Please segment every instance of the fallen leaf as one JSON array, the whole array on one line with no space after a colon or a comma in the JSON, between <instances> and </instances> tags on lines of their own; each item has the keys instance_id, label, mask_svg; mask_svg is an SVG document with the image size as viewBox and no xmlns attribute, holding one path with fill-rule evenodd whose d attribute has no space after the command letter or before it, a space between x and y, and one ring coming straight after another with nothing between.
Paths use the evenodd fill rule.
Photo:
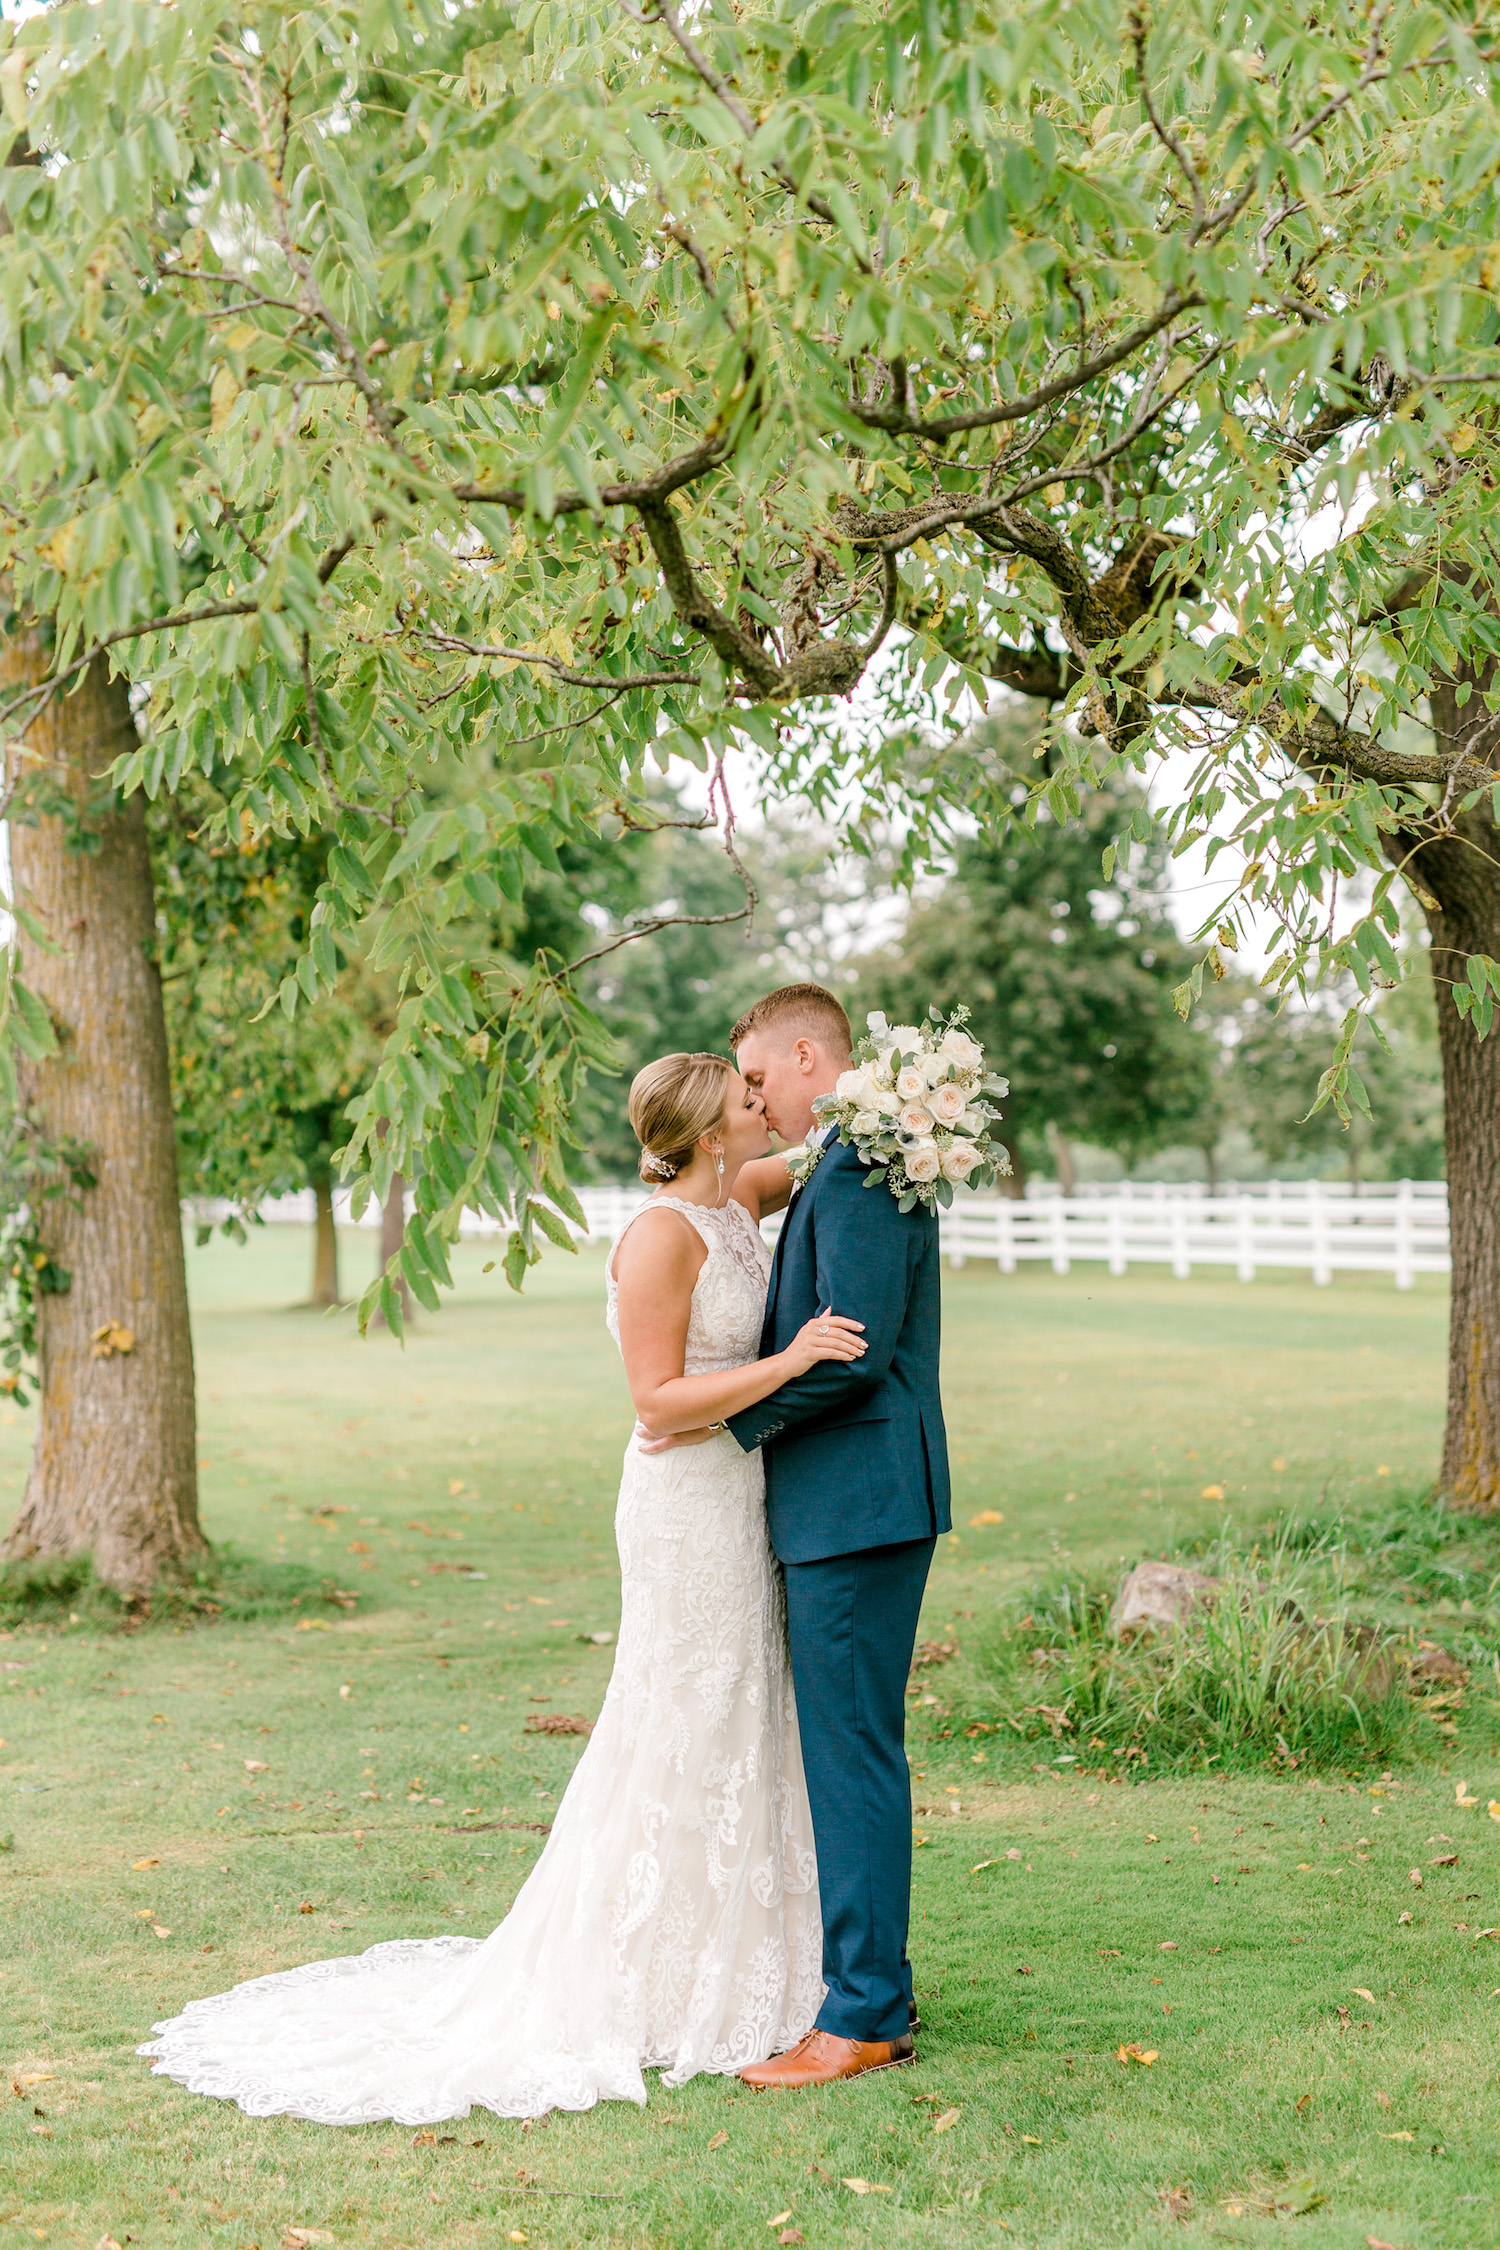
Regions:
<instances>
[{"instance_id":1,"label":"fallen leaf","mask_svg":"<svg viewBox=\"0 0 1500 2250\"><path fill-rule=\"evenodd\" d=\"M1366 2250L1399 2250L1399 2246L1388 2242L1371 2234L1366 2237Z\"/></svg>"},{"instance_id":2,"label":"fallen leaf","mask_svg":"<svg viewBox=\"0 0 1500 2250\"><path fill-rule=\"evenodd\" d=\"M1017 1861L1021 1860L1023 1856L1022 1851L1018 1848L1009 1848L1004 1855L1007 1861Z\"/></svg>"},{"instance_id":3,"label":"fallen leaf","mask_svg":"<svg viewBox=\"0 0 1500 2250\"><path fill-rule=\"evenodd\" d=\"M1038 2136L1026 2135L1021 2135L1021 2141L1026 2144L1039 2146L1043 2144Z\"/></svg>"},{"instance_id":4,"label":"fallen leaf","mask_svg":"<svg viewBox=\"0 0 1500 2250\"><path fill-rule=\"evenodd\" d=\"M289 2226L284 2229L282 2240L286 2250L307 2250L307 2246L331 2242L335 2239L331 2230L317 2227Z\"/></svg>"},{"instance_id":5,"label":"fallen leaf","mask_svg":"<svg viewBox=\"0 0 1500 2250\"><path fill-rule=\"evenodd\" d=\"M790 2208L775 2215L766 2221L766 2225L770 2228L776 2228L791 2220L793 2214Z\"/></svg>"},{"instance_id":6,"label":"fallen leaf","mask_svg":"<svg viewBox=\"0 0 1500 2250\"><path fill-rule=\"evenodd\" d=\"M1457 1852L1438 1856L1429 1861L1429 1867L1449 1867L1458 1865L1460 1856Z\"/></svg>"},{"instance_id":7,"label":"fallen leaf","mask_svg":"<svg viewBox=\"0 0 1500 2250\"><path fill-rule=\"evenodd\" d=\"M152 1924L153 1930L158 1939L166 1939L172 1935L171 1929L158 1924Z\"/></svg>"},{"instance_id":8,"label":"fallen leaf","mask_svg":"<svg viewBox=\"0 0 1500 2250\"><path fill-rule=\"evenodd\" d=\"M976 1514L969 1519L970 1527L999 1524L1005 1520L1001 1512L991 1509L986 1509Z\"/></svg>"},{"instance_id":9,"label":"fallen leaf","mask_svg":"<svg viewBox=\"0 0 1500 2250\"><path fill-rule=\"evenodd\" d=\"M1409 1911L1405 1911L1398 1916L1398 1924L1410 1924L1413 1920L1413 1914Z\"/></svg>"},{"instance_id":10,"label":"fallen leaf","mask_svg":"<svg viewBox=\"0 0 1500 2250\"><path fill-rule=\"evenodd\" d=\"M316 1912L316 1907L312 1902L304 1901L299 1903L298 1910L299 1914L312 1914Z\"/></svg>"},{"instance_id":11,"label":"fallen leaf","mask_svg":"<svg viewBox=\"0 0 1500 2250\"><path fill-rule=\"evenodd\" d=\"M1034 1972L1030 1967L1022 1965L1018 1965L1016 1971L1017 1974L1028 1976L1032 1975Z\"/></svg>"},{"instance_id":12,"label":"fallen leaf","mask_svg":"<svg viewBox=\"0 0 1500 2250\"><path fill-rule=\"evenodd\" d=\"M1500 1822L1500 1800L1490 1800L1487 1807L1489 1817L1496 1822Z\"/></svg>"},{"instance_id":13,"label":"fallen leaf","mask_svg":"<svg viewBox=\"0 0 1500 2250\"><path fill-rule=\"evenodd\" d=\"M933 2134L941 2134L952 2128L960 2120L961 2110L957 2107L949 2107L933 2120L932 2127Z\"/></svg>"},{"instance_id":14,"label":"fallen leaf","mask_svg":"<svg viewBox=\"0 0 1500 2250\"><path fill-rule=\"evenodd\" d=\"M1177 1941L1164 1941L1159 1944L1159 1950L1174 1950L1178 1949Z\"/></svg>"},{"instance_id":15,"label":"fallen leaf","mask_svg":"<svg viewBox=\"0 0 1500 2250\"><path fill-rule=\"evenodd\" d=\"M1187 2221L1194 2213L1194 2200L1191 2190L1185 2186L1175 2186L1158 2191L1158 2200L1167 2216L1175 2220Z\"/></svg>"},{"instance_id":16,"label":"fallen leaf","mask_svg":"<svg viewBox=\"0 0 1500 2250\"><path fill-rule=\"evenodd\" d=\"M793 2226L788 2226L780 2231L777 2236L778 2244L784 2246L799 2245L804 2243L806 2238L800 2230Z\"/></svg>"},{"instance_id":17,"label":"fallen leaf","mask_svg":"<svg viewBox=\"0 0 1500 2250\"><path fill-rule=\"evenodd\" d=\"M341 1700L349 1700L352 1694L352 1685L349 1683L343 1683L339 1689L339 1695Z\"/></svg>"},{"instance_id":18,"label":"fallen leaf","mask_svg":"<svg viewBox=\"0 0 1500 2250\"><path fill-rule=\"evenodd\" d=\"M1312 2098L1311 2094L1304 2094L1296 2100L1295 2107L1296 2112L1300 2115L1304 2114L1311 2105Z\"/></svg>"},{"instance_id":19,"label":"fallen leaf","mask_svg":"<svg viewBox=\"0 0 1500 2250\"><path fill-rule=\"evenodd\" d=\"M1218 1501L1224 1498L1224 1488L1217 1484L1209 1484L1201 1489L1200 1498L1205 1500Z\"/></svg>"},{"instance_id":20,"label":"fallen leaf","mask_svg":"<svg viewBox=\"0 0 1500 2250\"><path fill-rule=\"evenodd\" d=\"M1493 1937L1500 1937L1500 1926L1493 1926L1481 1930L1476 1933L1476 1939L1481 1939Z\"/></svg>"},{"instance_id":21,"label":"fallen leaf","mask_svg":"<svg viewBox=\"0 0 1500 2250\"><path fill-rule=\"evenodd\" d=\"M1411 2142L1416 2138L1411 2130L1399 2129L1379 2136L1391 2141Z\"/></svg>"},{"instance_id":22,"label":"fallen leaf","mask_svg":"<svg viewBox=\"0 0 1500 2250\"><path fill-rule=\"evenodd\" d=\"M132 1867L134 1871L145 1871L158 1865L160 1860L156 1857L147 1857L132 1861Z\"/></svg>"},{"instance_id":23,"label":"fallen leaf","mask_svg":"<svg viewBox=\"0 0 1500 2250\"><path fill-rule=\"evenodd\" d=\"M1099 1958L1124 1958L1120 1949L1099 1949Z\"/></svg>"},{"instance_id":24,"label":"fallen leaf","mask_svg":"<svg viewBox=\"0 0 1500 2250\"><path fill-rule=\"evenodd\" d=\"M121 2250L121 2245L110 2235L106 2233L100 2237L95 2250Z\"/></svg>"},{"instance_id":25,"label":"fallen leaf","mask_svg":"<svg viewBox=\"0 0 1500 2250\"><path fill-rule=\"evenodd\" d=\"M528 1715L523 1731L534 1734L551 1735L588 1735L592 1730L593 1722L582 1716L556 1713L533 1713Z\"/></svg>"},{"instance_id":26,"label":"fallen leaf","mask_svg":"<svg viewBox=\"0 0 1500 2250\"><path fill-rule=\"evenodd\" d=\"M712 2152L728 2143L730 2136L728 2130L720 2128L707 2144L707 2152Z\"/></svg>"},{"instance_id":27,"label":"fallen leaf","mask_svg":"<svg viewBox=\"0 0 1500 2250\"><path fill-rule=\"evenodd\" d=\"M324 1630L331 1631L333 1627L329 1621L324 1619L303 1619L298 1621L295 1630L299 1632L310 1630Z\"/></svg>"},{"instance_id":28,"label":"fallen leaf","mask_svg":"<svg viewBox=\"0 0 1500 2250\"><path fill-rule=\"evenodd\" d=\"M507 2240L514 2243L525 2244L528 2238L524 2231L519 2229L512 2229L507 2232Z\"/></svg>"},{"instance_id":29,"label":"fallen leaf","mask_svg":"<svg viewBox=\"0 0 1500 2250\"><path fill-rule=\"evenodd\" d=\"M977 1864L969 1870L972 1876L999 1863L995 1860L991 1859Z\"/></svg>"},{"instance_id":30,"label":"fallen leaf","mask_svg":"<svg viewBox=\"0 0 1500 2250\"><path fill-rule=\"evenodd\" d=\"M1149 2067L1158 2059L1158 2051L1149 2049L1143 2050L1136 2042L1128 2045L1121 2045L1117 2050L1117 2058L1123 2065L1133 2061Z\"/></svg>"},{"instance_id":31,"label":"fallen leaf","mask_svg":"<svg viewBox=\"0 0 1500 2250\"><path fill-rule=\"evenodd\" d=\"M265 1762L247 1758L244 1762L245 1770L250 1773L259 1773L269 1771L269 1765Z\"/></svg>"},{"instance_id":32,"label":"fallen leaf","mask_svg":"<svg viewBox=\"0 0 1500 2250\"><path fill-rule=\"evenodd\" d=\"M1373 2097L1377 2106L1383 2111L1388 2112L1392 2106L1391 2099L1388 2093L1382 2090L1377 2090Z\"/></svg>"},{"instance_id":33,"label":"fallen leaf","mask_svg":"<svg viewBox=\"0 0 1500 2250\"><path fill-rule=\"evenodd\" d=\"M1410 1871L1409 1880L1414 1887L1421 1888L1424 1884L1424 1879L1420 1870L1415 1868Z\"/></svg>"},{"instance_id":34,"label":"fallen leaf","mask_svg":"<svg viewBox=\"0 0 1500 2250\"><path fill-rule=\"evenodd\" d=\"M1478 1799L1470 1792L1468 1782L1461 1780L1455 1786L1455 1802L1462 1807L1469 1808L1477 1805Z\"/></svg>"},{"instance_id":35,"label":"fallen leaf","mask_svg":"<svg viewBox=\"0 0 1500 2250\"><path fill-rule=\"evenodd\" d=\"M1368 1988L1357 1987L1351 1989L1356 1996L1361 1998L1371 2005L1375 2005L1375 1996Z\"/></svg>"},{"instance_id":36,"label":"fallen leaf","mask_svg":"<svg viewBox=\"0 0 1500 2250\"><path fill-rule=\"evenodd\" d=\"M893 2194L893 2187L870 2182L858 2177L843 2178L841 2183L853 2192L862 2196L873 2193Z\"/></svg>"}]
</instances>

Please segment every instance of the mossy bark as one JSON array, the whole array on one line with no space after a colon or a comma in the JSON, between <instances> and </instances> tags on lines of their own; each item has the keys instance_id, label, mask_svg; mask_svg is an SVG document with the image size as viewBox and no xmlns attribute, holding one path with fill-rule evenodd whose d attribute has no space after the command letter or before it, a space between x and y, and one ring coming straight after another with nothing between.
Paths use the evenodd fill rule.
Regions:
<instances>
[{"instance_id":1,"label":"mossy bark","mask_svg":"<svg viewBox=\"0 0 1500 2250\"><path fill-rule=\"evenodd\" d=\"M40 1207L42 1245L73 1278L66 1293L41 1297L39 1312L40 1410L24 1502L3 1547L12 1560L91 1552L99 1578L123 1594L141 1594L204 1550L197 1510L194 1379L168 1060L143 799L118 800L98 777L136 739L126 686L96 661L73 692L50 702L28 730L22 808L10 831L16 898L47 934L49 948L22 940L22 974L52 1015L58 1055L23 1068L21 1094L50 1138L86 1144L97 1184L73 1199L59 1197ZM0 649L0 679L11 688L42 676L51 647L42 635L18 626Z\"/></svg>"}]
</instances>

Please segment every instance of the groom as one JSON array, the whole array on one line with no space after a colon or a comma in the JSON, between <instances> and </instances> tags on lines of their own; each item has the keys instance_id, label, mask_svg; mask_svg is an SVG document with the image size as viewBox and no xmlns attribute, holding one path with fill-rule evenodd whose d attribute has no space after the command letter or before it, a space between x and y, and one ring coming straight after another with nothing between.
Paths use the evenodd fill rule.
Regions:
<instances>
[{"instance_id":1,"label":"groom","mask_svg":"<svg viewBox=\"0 0 1500 2250\"><path fill-rule=\"evenodd\" d=\"M763 1447L771 1544L784 1565L792 1665L818 1862L827 1992L813 2030L793 2050L740 2074L755 2088L803 2087L912 2061L915 2010L906 1952L912 1854L910 1784L904 1748L905 1692L922 1598L937 1535L951 1527L946 1439L938 1392L940 1289L937 1218L921 1206L903 1214L883 1183L869 1188L857 1152L817 1125L811 1106L851 1065L850 1021L838 1001L819 985L797 984L765 995L730 1033L742 1077L764 1096L767 1121L784 1142L826 1143L809 1178L794 1192L774 1254L760 1354L781 1350L808 1319L827 1309L863 1321L866 1353L857 1363L821 1362L728 1423L743 1450Z\"/></svg>"}]
</instances>

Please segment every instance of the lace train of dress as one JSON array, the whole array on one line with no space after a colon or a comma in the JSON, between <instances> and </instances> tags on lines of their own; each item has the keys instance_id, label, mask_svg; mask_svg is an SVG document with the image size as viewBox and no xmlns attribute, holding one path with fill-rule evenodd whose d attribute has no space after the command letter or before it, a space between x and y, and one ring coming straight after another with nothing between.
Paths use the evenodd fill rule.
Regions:
<instances>
[{"instance_id":1,"label":"lace train of dress","mask_svg":"<svg viewBox=\"0 0 1500 2250\"><path fill-rule=\"evenodd\" d=\"M811 2024L822 1997L820 1921L812 1840L787 1652L782 1586L765 1530L762 1464L727 1436L649 1458L627 1448L616 1520L622 1575L622 1618L615 1666L599 1720L559 1807L546 1847L503 1922L484 1942L457 1936L396 1942L264 1977L190 2004L139 2051L193 2092L233 2099L247 2112L346 2125L382 2120L417 2125L464 2117L475 2104L512 2118L589 2107L602 2098L645 2102L644 2067L663 2066L673 2087L702 2071L730 2073L795 2041ZM765 1246L741 1206L712 1211L673 1201L704 1238L708 1253L694 1289L685 1371L695 1374L742 1364L758 1351L766 1272ZM619 1339L611 1269L608 1324Z\"/></svg>"}]
</instances>

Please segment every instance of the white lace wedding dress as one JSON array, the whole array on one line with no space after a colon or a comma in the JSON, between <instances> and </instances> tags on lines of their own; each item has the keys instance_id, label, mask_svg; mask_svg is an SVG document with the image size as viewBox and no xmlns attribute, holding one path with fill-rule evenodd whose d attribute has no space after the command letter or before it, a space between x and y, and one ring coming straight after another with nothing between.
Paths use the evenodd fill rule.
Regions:
<instances>
[{"instance_id":1,"label":"white lace wedding dress","mask_svg":"<svg viewBox=\"0 0 1500 2250\"><path fill-rule=\"evenodd\" d=\"M247 2112L346 2125L385 2119L412 2125L462 2118L474 2104L512 2118L589 2107L602 2098L645 2102L644 2068L662 2066L672 2087L702 2071L728 2073L790 2044L808 2029L822 1998L820 1920L812 1839L786 1645L782 1587L765 1532L762 1462L727 1435L648 1458L627 1447L616 1519L624 1595L617 1657L602 1713L560 1805L544 1851L503 1922L484 1942L455 1935L392 1942L255 1980L190 2004L139 2051L194 2092L233 2099ZM757 1229L738 1204L714 1211L675 1200L708 1248L693 1296L685 1366L689 1375L741 1365L758 1353L768 1258ZM607 1320L619 1341L613 1271Z\"/></svg>"}]
</instances>

